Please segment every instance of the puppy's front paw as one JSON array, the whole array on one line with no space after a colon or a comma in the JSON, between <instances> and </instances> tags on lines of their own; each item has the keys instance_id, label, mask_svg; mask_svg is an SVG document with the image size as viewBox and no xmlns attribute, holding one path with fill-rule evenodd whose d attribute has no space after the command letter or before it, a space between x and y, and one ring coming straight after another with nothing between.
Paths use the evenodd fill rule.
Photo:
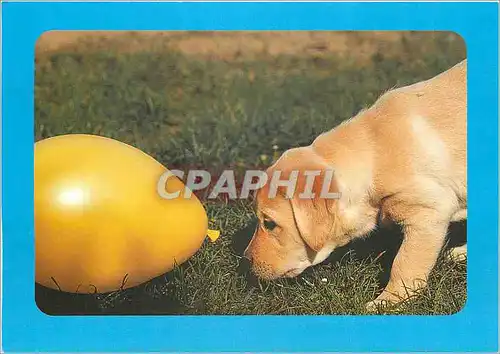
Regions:
<instances>
[{"instance_id":1,"label":"puppy's front paw","mask_svg":"<svg viewBox=\"0 0 500 354\"><path fill-rule=\"evenodd\" d=\"M366 310L369 312L380 312L380 310L384 310L388 308L392 308L403 303L405 299L399 296L395 293L384 290L376 299L371 301L366 304Z\"/></svg>"},{"instance_id":2,"label":"puppy's front paw","mask_svg":"<svg viewBox=\"0 0 500 354\"><path fill-rule=\"evenodd\" d=\"M367 311L371 313L376 313L380 310L392 304L391 303L391 302L387 300L378 298L369 302L365 305Z\"/></svg>"}]
</instances>

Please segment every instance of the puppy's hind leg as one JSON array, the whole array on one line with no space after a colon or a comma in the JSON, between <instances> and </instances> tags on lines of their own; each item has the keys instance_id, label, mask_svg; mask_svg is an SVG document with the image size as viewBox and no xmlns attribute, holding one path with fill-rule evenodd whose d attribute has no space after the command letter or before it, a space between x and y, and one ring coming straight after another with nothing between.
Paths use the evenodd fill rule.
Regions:
<instances>
[{"instance_id":1,"label":"puppy's hind leg","mask_svg":"<svg viewBox=\"0 0 500 354\"><path fill-rule=\"evenodd\" d=\"M453 214L451 218L451 222L455 222L462 221L467 219L467 209L462 209L460 210L454 214Z\"/></svg>"},{"instance_id":2,"label":"puppy's hind leg","mask_svg":"<svg viewBox=\"0 0 500 354\"><path fill-rule=\"evenodd\" d=\"M463 245L461 246L452 248L447 252L446 257L449 260L457 262L461 262L466 260L467 258L467 245Z\"/></svg>"}]
</instances>

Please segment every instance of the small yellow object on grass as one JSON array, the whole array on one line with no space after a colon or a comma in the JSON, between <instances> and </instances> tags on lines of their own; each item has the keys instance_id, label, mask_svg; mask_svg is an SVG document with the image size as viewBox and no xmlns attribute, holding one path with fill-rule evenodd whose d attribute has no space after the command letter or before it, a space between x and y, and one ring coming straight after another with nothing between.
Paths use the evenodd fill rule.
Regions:
<instances>
[{"instance_id":1,"label":"small yellow object on grass","mask_svg":"<svg viewBox=\"0 0 500 354\"><path fill-rule=\"evenodd\" d=\"M220 231L216 230L208 230L207 233L208 238L213 242L214 242L218 239L220 235Z\"/></svg>"},{"instance_id":2,"label":"small yellow object on grass","mask_svg":"<svg viewBox=\"0 0 500 354\"><path fill-rule=\"evenodd\" d=\"M190 258L201 246L206 236L215 241L219 235L218 231L208 229L208 220L204 207L195 195L175 176L168 178L164 186L168 193L180 193L173 199L162 198L158 192L161 178L168 170L149 155L133 147L115 140L97 136L76 134L60 136L39 141L35 145L35 230L36 282L44 286L68 292L90 293L97 292L108 292L135 286L167 272Z\"/></svg>"}]
</instances>

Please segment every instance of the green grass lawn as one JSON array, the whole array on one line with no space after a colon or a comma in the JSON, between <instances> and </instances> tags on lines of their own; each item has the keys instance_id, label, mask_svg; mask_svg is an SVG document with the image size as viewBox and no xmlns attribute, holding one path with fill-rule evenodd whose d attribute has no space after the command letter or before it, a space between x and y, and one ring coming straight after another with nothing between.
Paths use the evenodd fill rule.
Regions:
<instances>
[{"instance_id":1,"label":"green grass lawn","mask_svg":"<svg viewBox=\"0 0 500 354\"><path fill-rule=\"evenodd\" d=\"M432 35L414 34L405 36L389 50L382 48L365 61L356 60L356 47L351 56L339 57L334 55L314 56L261 55L258 59L229 61L201 59L166 50L161 51L128 53L104 49L73 52L58 52L38 57L36 65L36 140L67 133L91 133L114 138L144 150L169 168L201 167L215 171L231 168L242 171L248 168L266 168L280 152L291 147L308 144L320 133L330 129L372 103L386 90L432 77L466 57L462 40L448 34ZM195 256L175 270L138 287L109 294L79 295L62 293L36 286L37 303L46 312L56 314L81 313L180 314L365 314L364 304L375 297L384 283L401 236L398 230L381 230L371 237L337 251L326 262L307 271L297 278L267 282L259 281L249 275L241 257L242 250L252 233L255 220L251 201L227 202L221 200L205 202L211 227L221 230L222 235L218 242L205 244ZM399 309L387 309L386 313L447 314L459 312L466 300L466 264L446 261L442 259L434 270L428 289ZM459 224L450 229L450 242L465 238L465 225Z\"/></svg>"}]
</instances>

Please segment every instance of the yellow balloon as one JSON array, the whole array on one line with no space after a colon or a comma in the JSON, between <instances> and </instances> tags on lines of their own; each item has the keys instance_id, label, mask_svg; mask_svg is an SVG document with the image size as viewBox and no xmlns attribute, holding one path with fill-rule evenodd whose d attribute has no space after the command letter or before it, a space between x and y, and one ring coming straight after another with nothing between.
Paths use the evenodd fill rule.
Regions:
<instances>
[{"instance_id":1,"label":"yellow balloon","mask_svg":"<svg viewBox=\"0 0 500 354\"><path fill-rule=\"evenodd\" d=\"M150 156L135 148L112 139L90 135L75 134L55 137L40 141L35 144L35 233L36 255L36 282L44 286L64 291L81 293L106 292L132 287L164 273L187 260L200 248L207 233L207 216L203 206L194 194L184 199L185 185L176 177L167 178L166 191L170 193L180 192L179 198L165 199L158 194L158 182L167 169Z\"/></svg>"}]
</instances>

